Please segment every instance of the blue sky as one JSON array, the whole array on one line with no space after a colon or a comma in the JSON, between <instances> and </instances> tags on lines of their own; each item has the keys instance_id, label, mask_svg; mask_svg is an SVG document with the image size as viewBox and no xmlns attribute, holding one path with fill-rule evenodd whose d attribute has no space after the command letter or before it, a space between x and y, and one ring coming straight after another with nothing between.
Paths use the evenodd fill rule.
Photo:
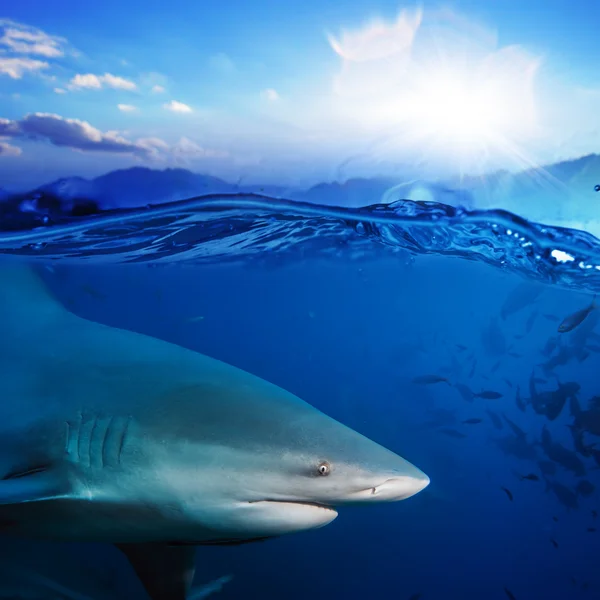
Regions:
<instances>
[{"instance_id":1,"label":"blue sky","mask_svg":"<svg viewBox=\"0 0 600 600\"><path fill-rule=\"evenodd\" d=\"M433 177L458 172L478 174L500 168L519 169L600 150L600 36L598 32L600 5L586 0L474 0L443 4L404 4L358 0L258 0L146 2L127 0L86 3L62 0L55 3L22 0L4 5L0 25L0 187L26 187L66 175L94 176L116 168L143 165L159 168L180 166L225 177L296 183L358 175L420 173Z\"/></svg>"}]
</instances>

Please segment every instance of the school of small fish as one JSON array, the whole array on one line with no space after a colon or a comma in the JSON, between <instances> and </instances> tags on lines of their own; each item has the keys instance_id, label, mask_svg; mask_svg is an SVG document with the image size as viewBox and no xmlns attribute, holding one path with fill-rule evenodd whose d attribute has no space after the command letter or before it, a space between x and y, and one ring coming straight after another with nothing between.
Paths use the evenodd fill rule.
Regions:
<instances>
[{"instance_id":1,"label":"school of small fish","mask_svg":"<svg viewBox=\"0 0 600 600\"><path fill-rule=\"evenodd\" d=\"M493 440L504 454L537 465L539 472L527 471L512 471L517 480L539 485L542 481L546 492L568 511L580 509L580 499L595 498L596 486L587 479L588 469L586 461L592 462L595 470L600 469L600 442L590 442L590 436L600 438L600 394L583 403L580 398L581 387L577 382L560 380L554 373L555 369L572 361L583 362L592 354L600 354L600 335L593 330L600 320L595 295L589 304L562 318L552 314L541 314L547 322L559 324L554 331L560 335L552 335L540 351L542 362L531 373L528 384L528 397L523 396L520 384L515 387L511 379L502 379L511 392L504 392L493 389L473 390L455 375L463 372L454 356L452 365L446 370L455 377L440 373L419 375L412 378L412 384L426 386L443 383L453 388L462 399L477 408L474 400L497 401L512 393L518 411L525 413L529 410L551 423L563 415L567 404L572 421L568 428L572 439L573 450L554 439L547 427L543 426L540 438L536 440L503 412L486 407L484 411L494 429L501 431L507 426L510 434ZM542 285L525 282L518 285L507 297L500 312L501 322L526 308L532 307L523 334L513 336L520 341L531 332L540 314L536 307L536 302L544 289ZM482 347L485 354L496 359L486 378L493 374L507 357L518 360L522 357L506 339L499 319L493 317L482 333ZM436 411L436 417L422 426L458 440L468 438L468 433L450 425L477 426L485 421L482 414L457 421L454 411L443 409ZM499 489L511 503L518 503L520 493L508 485L500 485ZM578 480L574 488L560 482L555 478L562 473L569 473ZM467 378L473 378L478 368L478 353L473 351L470 358L472 365ZM581 582L571 575L570 581L579 591L586 592L590 586L589 582ZM465 360L468 355L469 345L455 344L455 353ZM507 586L502 589L509 600L517 600L517 595ZM559 541L553 536L548 540L553 549L560 551ZM590 534L595 534L598 528L591 524L584 530ZM593 522L598 516L598 510L593 509L588 513ZM411 595L409 600L421 599L422 593ZM552 521L557 524L560 518L553 516Z\"/></svg>"}]
</instances>

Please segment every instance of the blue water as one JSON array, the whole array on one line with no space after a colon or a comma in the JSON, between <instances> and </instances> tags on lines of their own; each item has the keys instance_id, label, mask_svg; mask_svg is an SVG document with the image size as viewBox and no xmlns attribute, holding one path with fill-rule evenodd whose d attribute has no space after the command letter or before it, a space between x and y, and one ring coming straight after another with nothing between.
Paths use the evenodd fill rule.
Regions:
<instances>
[{"instance_id":1,"label":"blue water","mask_svg":"<svg viewBox=\"0 0 600 600\"><path fill-rule=\"evenodd\" d=\"M399 202L350 210L289 202L253 195L228 195L195 199L158 207L102 213L83 218L31 213L5 218L0 252L53 264L55 292L73 312L92 319L156 336L226 361L282 386L339 420L407 458L431 476L431 486L406 502L345 511L325 529L235 548L199 548L197 583L233 575L216 598L307 599L397 598L498 600L509 598L553 600L600 597L600 522L591 511L600 509L597 491L577 498L577 509L568 509L542 479L539 461L551 462L540 443L543 427L574 456L569 401L555 420L517 405L517 389L528 400L533 371L538 393L557 388L557 382L578 382L582 408L599 392L596 373L600 367L600 316L595 312L569 334L556 332L562 318L588 305L599 288L600 242L585 232L543 226L502 211L468 211L435 203ZM1 555L14 557L0 565L21 586L39 573L86 598L144 598L138 583L112 547L1 541ZM584 479L600 487L597 461L580 455L586 473L579 477L559 464L548 480L573 488ZM452 384L418 385L412 378L432 374L445 376ZM462 384L474 392L495 391L503 395L498 399L464 398ZM527 435L519 442L508 420ZM32 569L19 579L14 564ZM538 474L540 482L519 479L528 473ZM61 591L43 597L65 597ZM586 434L587 444L599 440Z\"/></svg>"}]
</instances>

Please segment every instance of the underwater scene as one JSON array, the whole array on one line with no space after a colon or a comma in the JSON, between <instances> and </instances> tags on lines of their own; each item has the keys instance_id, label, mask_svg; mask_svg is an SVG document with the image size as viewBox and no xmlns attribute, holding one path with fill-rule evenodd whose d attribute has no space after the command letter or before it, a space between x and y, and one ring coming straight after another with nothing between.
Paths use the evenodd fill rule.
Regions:
<instances>
[{"instance_id":1,"label":"underwater scene","mask_svg":"<svg viewBox=\"0 0 600 600\"><path fill-rule=\"evenodd\" d=\"M571 600L600 598L600 185L600 85L590 57L600 50L593 8L583 2L505 1L494 8L476 0L445 8L343 0L221 5L174 0L168 10L131 0L94 6L63 0L53 8L25 0L18 6L1 6L0 30L0 600L343 599L388 597L400 600ZM112 19L111 10L129 19L135 31ZM197 41L195 22L211 35Z\"/></svg>"}]
</instances>

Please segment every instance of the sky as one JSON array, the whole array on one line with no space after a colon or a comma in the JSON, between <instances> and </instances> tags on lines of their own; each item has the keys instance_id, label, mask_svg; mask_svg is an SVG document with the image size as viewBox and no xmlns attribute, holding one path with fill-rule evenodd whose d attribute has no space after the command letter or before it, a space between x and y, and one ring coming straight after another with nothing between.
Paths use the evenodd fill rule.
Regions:
<instances>
[{"instance_id":1,"label":"sky","mask_svg":"<svg viewBox=\"0 0 600 600\"><path fill-rule=\"evenodd\" d=\"M234 180L291 184L374 175L443 177L452 174L483 174L502 168L518 170L600 151L600 36L598 30L600 3L583 0L467 0L450 3L400 4L383 0L288 0L172 1L104 0L100 3L59 0L53 3L21 0L4 4L0 18L0 188L23 189L64 176L94 176L116 169L140 165L156 168L181 167Z\"/></svg>"}]
</instances>

